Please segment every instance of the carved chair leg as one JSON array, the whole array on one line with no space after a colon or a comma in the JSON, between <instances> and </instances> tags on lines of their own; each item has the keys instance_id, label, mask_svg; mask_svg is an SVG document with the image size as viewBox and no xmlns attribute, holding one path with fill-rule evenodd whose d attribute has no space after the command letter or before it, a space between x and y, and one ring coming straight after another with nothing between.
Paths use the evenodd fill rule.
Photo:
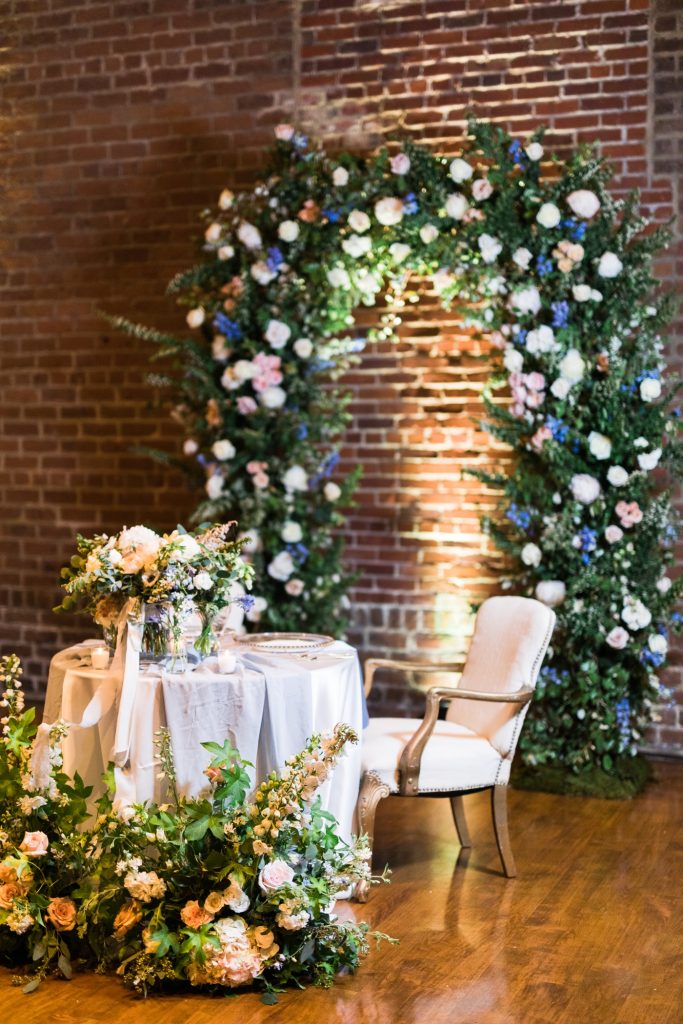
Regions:
<instances>
[{"instance_id":1,"label":"carved chair leg","mask_svg":"<svg viewBox=\"0 0 683 1024\"><path fill-rule=\"evenodd\" d=\"M491 798L493 822L496 841L504 872L507 878L516 877L517 872L510 842L508 828L507 785L493 785Z\"/></svg>"},{"instance_id":2,"label":"carved chair leg","mask_svg":"<svg viewBox=\"0 0 683 1024\"><path fill-rule=\"evenodd\" d=\"M464 809L463 797L458 795L454 795L450 797L451 806L455 827L457 832L461 847L468 848L472 846L471 840Z\"/></svg>"},{"instance_id":3,"label":"carved chair leg","mask_svg":"<svg viewBox=\"0 0 683 1024\"><path fill-rule=\"evenodd\" d=\"M360 833L367 835L370 852L372 854L374 835L374 825L377 806L381 800L389 796L390 792L389 786L385 783L373 772L366 772L362 778L358 802L358 821ZM356 884L355 895L356 900L360 902L367 902L370 886L368 882L362 882Z\"/></svg>"}]
</instances>

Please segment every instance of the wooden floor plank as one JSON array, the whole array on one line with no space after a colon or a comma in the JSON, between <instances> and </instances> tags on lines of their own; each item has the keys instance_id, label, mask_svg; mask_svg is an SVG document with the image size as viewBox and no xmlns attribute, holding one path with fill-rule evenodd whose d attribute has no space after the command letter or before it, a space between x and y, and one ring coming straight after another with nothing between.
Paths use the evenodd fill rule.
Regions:
<instances>
[{"instance_id":1,"label":"wooden floor plank","mask_svg":"<svg viewBox=\"0 0 683 1024\"><path fill-rule=\"evenodd\" d=\"M228 1024L328 1024L650 1024L679 1024L683 1019L683 900L679 892L683 873L683 764L658 764L659 782L638 799L624 803L511 792L511 828L520 877L510 882L500 875L485 796L466 799L475 847L459 855L447 800L386 800L378 811L375 868L388 861L393 871L392 885L373 892L368 905L340 904L342 914L359 916L400 939L402 945L374 952L356 977L343 977L331 991L288 992L275 1007L266 1007L251 993L213 1000L196 994L138 1001L114 979L83 973L69 983L54 981L28 996L9 986L10 972L0 970L0 1024L213 1024L217 1019Z\"/></svg>"}]
</instances>

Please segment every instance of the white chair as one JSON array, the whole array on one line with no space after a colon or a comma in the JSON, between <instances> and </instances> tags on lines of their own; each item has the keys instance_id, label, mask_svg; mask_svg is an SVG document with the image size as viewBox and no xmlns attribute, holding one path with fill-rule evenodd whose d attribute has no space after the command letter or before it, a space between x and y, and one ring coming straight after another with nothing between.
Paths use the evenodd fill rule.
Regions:
<instances>
[{"instance_id":1,"label":"white chair","mask_svg":"<svg viewBox=\"0 0 683 1024\"><path fill-rule=\"evenodd\" d=\"M483 603L477 615L472 643L457 688L433 687L427 691L424 720L400 718L372 718L364 733L362 778L358 804L359 830L367 834L372 848L376 808L380 800L389 796L449 796L457 834L463 847L472 846L461 799L470 792L491 789L494 831L505 876L514 878L516 870L509 839L507 817L507 784L519 735L555 623L555 615L547 606L535 600L519 597L493 597ZM376 670L383 667L415 672L453 672L455 665L435 662L370 659L365 664L366 696L370 691ZM446 720L438 720L441 703L449 703ZM367 900L368 886L356 891L358 900Z\"/></svg>"}]
</instances>

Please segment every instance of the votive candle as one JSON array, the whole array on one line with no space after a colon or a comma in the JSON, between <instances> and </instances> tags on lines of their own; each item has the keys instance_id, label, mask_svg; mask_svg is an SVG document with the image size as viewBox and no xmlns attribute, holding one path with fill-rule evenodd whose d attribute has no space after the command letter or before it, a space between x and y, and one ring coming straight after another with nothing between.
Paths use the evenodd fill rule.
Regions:
<instances>
[{"instance_id":1,"label":"votive candle","mask_svg":"<svg viewBox=\"0 0 683 1024\"><path fill-rule=\"evenodd\" d=\"M108 668L110 656L109 651L106 647L102 646L100 647L95 647L91 653L91 663L93 668L100 670L104 670Z\"/></svg>"},{"instance_id":2,"label":"votive candle","mask_svg":"<svg viewBox=\"0 0 683 1024\"><path fill-rule=\"evenodd\" d=\"M217 655L218 665L221 672L228 674L234 672L237 663L235 655L231 650L220 650Z\"/></svg>"}]
</instances>

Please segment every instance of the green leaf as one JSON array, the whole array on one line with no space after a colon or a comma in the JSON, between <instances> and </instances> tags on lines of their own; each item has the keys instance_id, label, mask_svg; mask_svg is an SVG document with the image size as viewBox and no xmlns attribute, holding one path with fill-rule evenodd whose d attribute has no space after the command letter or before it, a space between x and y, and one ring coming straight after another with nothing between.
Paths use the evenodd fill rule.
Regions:
<instances>
[{"instance_id":1,"label":"green leaf","mask_svg":"<svg viewBox=\"0 0 683 1024\"><path fill-rule=\"evenodd\" d=\"M60 954L58 961L58 968L66 979L70 980L72 976L72 969L70 961L64 954Z\"/></svg>"},{"instance_id":2,"label":"green leaf","mask_svg":"<svg viewBox=\"0 0 683 1024\"><path fill-rule=\"evenodd\" d=\"M279 1001L276 993L271 991L267 991L262 994L261 998L261 1002L266 1005L276 1005Z\"/></svg>"},{"instance_id":3,"label":"green leaf","mask_svg":"<svg viewBox=\"0 0 683 1024\"><path fill-rule=\"evenodd\" d=\"M22 993L28 994L34 991L38 988L41 983L41 977L35 977L22 987Z\"/></svg>"}]
</instances>

